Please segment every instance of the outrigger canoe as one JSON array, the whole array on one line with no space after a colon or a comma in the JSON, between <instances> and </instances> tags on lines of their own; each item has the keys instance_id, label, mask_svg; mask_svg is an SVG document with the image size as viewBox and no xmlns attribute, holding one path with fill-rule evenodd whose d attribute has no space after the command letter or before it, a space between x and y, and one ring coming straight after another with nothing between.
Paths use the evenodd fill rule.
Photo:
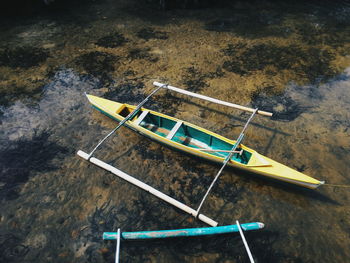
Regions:
<instances>
[{"instance_id":1,"label":"outrigger canoe","mask_svg":"<svg viewBox=\"0 0 350 263\"><path fill-rule=\"evenodd\" d=\"M129 128L151 139L176 149L213 162L223 163L236 142L220 135L185 121L154 111L142 107L131 119L126 121L125 125ZM232 157L228 162L227 165L257 174L308 188L314 189L323 184L324 182L311 177L260 154L254 150L240 143ZM86 95L94 108L113 119L119 122L124 120L127 116L135 110L136 106L118 102L91 95Z\"/></svg>"}]
</instances>

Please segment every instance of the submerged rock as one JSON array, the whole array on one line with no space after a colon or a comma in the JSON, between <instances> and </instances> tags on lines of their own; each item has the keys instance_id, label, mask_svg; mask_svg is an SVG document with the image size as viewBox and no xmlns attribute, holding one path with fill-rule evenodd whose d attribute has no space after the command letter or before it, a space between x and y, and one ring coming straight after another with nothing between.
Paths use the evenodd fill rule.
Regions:
<instances>
[{"instance_id":1,"label":"submerged rock","mask_svg":"<svg viewBox=\"0 0 350 263\"><path fill-rule=\"evenodd\" d=\"M334 70L330 66L331 61L334 59L334 55L329 51L314 47L306 48L296 45L282 46L278 46L272 43L264 43L248 46L244 43L238 43L234 45L230 43L226 49L222 50L225 55L230 58L223 63L223 68L227 71L242 75L247 75L251 74L255 71L263 70L269 66L274 67L277 71L286 70L290 70L312 82L313 82L321 78L327 79L331 77L335 74Z\"/></svg>"},{"instance_id":2,"label":"submerged rock","mask_svg":"<svg viewBox=\"0 0 350 263\"><path fill-rule=\"evenodd\" d=\"M147 40L152 39L160 39L164 40L169 38L168 37L167 32L157 31L156 31L151 28L144 28L137 32L137 36L140 38Z\"/></svg>"},{"instance_id":3,"label":"submerged rock","mask_svg":"<svg viewBox=\"0 0 350 263\"><path fill-rule=\"evenodd\" d=\"M115 48L121 46L127 42L129 41L121 34L116 32L105 36L97 40L96 45L107 48Z\"/></svg>"},{"instance_id":4,"label":"submerged rock","mask_svg":"<svg viewBox=\"0 0 350 263\"><path fill-rule=\"evenodd\" d=\"M129 49L129 53L128 57L132 59L144 59L148 61L153 63L158 61L159 59L160 58L154 55L150 52L152 50L149 48L134 48L130 50Z\"/></svg>"},{"instance_id":5,"label":"submerged rock","mask_svg":"<svg viewBox=\"0 0 350 263\"><path fill-rule=\"evenodd\" d=\"M0 181L3 186L0 192L0 199L9 200L17 198L22 184L26 182L32 174L32 172L39 172L50 171L56 168L49 162L54 158L58 156L56 155L62 153L67 153L69 150L61 146L56 143L49 140L50 134L44 131L39 134L37 134L31 139L20 139L10 144L6 147L0 150Z\"/></svg>"},{"instance_id":6,"label":"submerged rock","mask_svg":"<svg viewBox=\"0 0 350 263\"><path fill-rule=\"evenodd\" d=\"M5 66L13 68L28 68L39 65L39 64L43 62L48 58L49 54L45 49L42 49L34 47L19 47L15 48L8 48L2 51L0 51L0 66Z\"/></svg>"},{"instance_id":7,"label":"submerged rock","mask_svg":"<svg viewBox=\"0 0 350 263\"><path fill-rule=\"evenodd\" d=\"M89 74L100 79L100 83L103 85L109 86L113 81L111 74L115 69L118 65L119 57L105 52L93 51L88 53L87 53L80 56L75 59L75 63L81 67Z\"/></svg>"}]
</instances>

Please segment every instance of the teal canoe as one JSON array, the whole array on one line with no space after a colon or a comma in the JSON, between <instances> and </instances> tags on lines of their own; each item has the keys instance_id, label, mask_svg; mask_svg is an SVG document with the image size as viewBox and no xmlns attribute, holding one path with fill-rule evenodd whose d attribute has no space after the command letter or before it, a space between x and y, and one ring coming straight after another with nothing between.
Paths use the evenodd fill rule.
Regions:
<instances>
[{"instance_id":1,"label":"teal canoe","mask_svg":"<svg viewBox=\"0 0 350 263\"><path fill-rule=\"evenodd\" d=\"M200 228L190 228L186 229L166 230L151 231L129 232L121 232L121 238L127 240L150 239L173 238L176 237L184 237L203 236L210 235L225 234L230 233L239 232L239 229L237 225L229 225L225 226L212 227ZM241 228L245 231L253 230L257 230L263 228L264 224L260 222L253 222L251 223L240 224ZM103 240L117 240L118 232L103 232Z\"/></svg>"}]
</instances>

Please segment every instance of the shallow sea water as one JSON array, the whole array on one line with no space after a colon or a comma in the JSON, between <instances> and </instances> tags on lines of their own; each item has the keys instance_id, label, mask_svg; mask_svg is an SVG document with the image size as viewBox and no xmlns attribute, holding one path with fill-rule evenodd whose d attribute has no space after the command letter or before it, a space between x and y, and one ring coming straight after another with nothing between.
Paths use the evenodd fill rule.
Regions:
<instances>
[{"instance_id":1,"label":"shallow sea water","mask_svg":"<svg viewBox=\"0 0 350 263\"><path fill-rule=\"evenodd\" d=\"M153 88L152 82L157 80L213 97L274 112L274 118L256 116L248 130L244 144L269 157L330 184L350 185L348 158L350 153L350 4L346 1L326 1L316 2L238 1L234 3L186 9L170 6L168 10L159 10L153 2L100 0L68 3L63 1L19 17L2 17L0 28L0 141L0 262L113 262L115 243L102 241L102 232L116 230L133 231L200 227L202 223L114 176L78 158L75 152L80 149L88 151L117 124L91 108L83 92L137 105ZM345 262L349 260L350 232L349 187L323 186L316 190L306 190L274 182L233 169L226 169L203 206L203 213L216 220L222 225L255 221L265 222L266 228L260 231L245 233L256 262ZM219 166L168 149L125 128L121 129L96 152L96 156L192 207L197 207ZM225 235L215 237L122 243L121 262L249 262L239 235ZM162 91L153 97L146 107L189 121L230 138L237 137L249 115L235 110Z\"/></svg>"}]
</instances>

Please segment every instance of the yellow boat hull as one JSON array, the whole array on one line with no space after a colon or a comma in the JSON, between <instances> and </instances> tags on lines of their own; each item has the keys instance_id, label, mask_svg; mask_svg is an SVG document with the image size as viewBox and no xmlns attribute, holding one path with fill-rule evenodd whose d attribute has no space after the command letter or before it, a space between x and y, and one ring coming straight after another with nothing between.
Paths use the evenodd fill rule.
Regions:
<instances>
[{"instance_id":1,"label":"yellow boat hull","mask_svg":"<svg viewBox=\"0 0 350 263\"><path fill-rule=\"evenodd\" d=\"M308 188L314 189L325 183L320 181L273 160L258 153L254 150L242 144L239 147L250 155L249 162L245 163L241 163L232 159L227 163L230 166L268 177ZM214 162L223 163L225 156L221 157L208 152L201 151L197 148L190 147L178 142L174 141L156 133L149 129L142 127L139 122L138 117L135 117L125 123L126 126L135 131L147 137L176 149ZM88 98L93 107L115 120L120 121L124 119L126 115L136 108L135 106L116 102L91 95L87 95ZM180 122L189 127L190 127L226 143L233 145L236 141L227 138L192 124L148 109L142 108L141 112L147 111L151 114L168 120L174 122Z\"/></svg>"}]
</instances>

